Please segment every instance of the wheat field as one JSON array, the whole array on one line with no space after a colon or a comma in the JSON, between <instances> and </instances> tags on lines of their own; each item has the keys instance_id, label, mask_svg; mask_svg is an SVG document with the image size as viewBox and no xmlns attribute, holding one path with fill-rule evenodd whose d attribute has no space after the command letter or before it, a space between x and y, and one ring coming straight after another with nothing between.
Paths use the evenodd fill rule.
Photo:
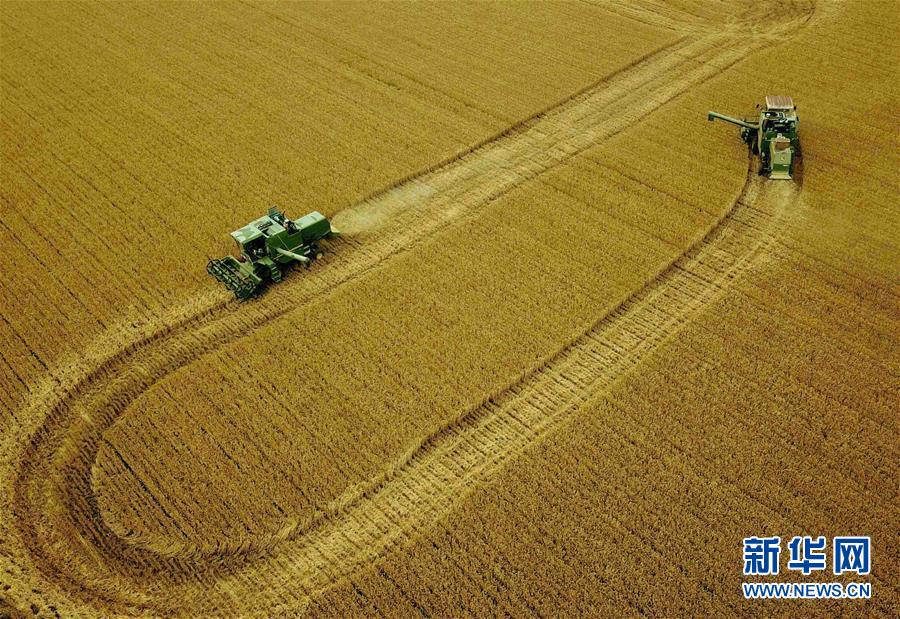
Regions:
<instances>
[{"instance_id":1,"label":"wheat field","mask_svg":"<svg viewBox=\"0 0 900 619\"><path fill-rule=\"evenodd\" d=\"M0 616L401 616L536 615L567 616L893 615L898 604L898 392L900 320L898 181L898 5L891 2L634 2L485 3L3 3L0 7L0 107L3 124L0 225ZM758 534L872 536L871 600L746 601L741 594L741 539ZM204 272L206 260L231 251L228 234L276 203L294 217L315 209L329 216L342 235L325 243L325 257L248 303L238 303ZM802 163L793 183L760 178L734 127L705 122L707 109L742 115L771 93L793 95L801 119Z\"/></svg>"}]
</instances>

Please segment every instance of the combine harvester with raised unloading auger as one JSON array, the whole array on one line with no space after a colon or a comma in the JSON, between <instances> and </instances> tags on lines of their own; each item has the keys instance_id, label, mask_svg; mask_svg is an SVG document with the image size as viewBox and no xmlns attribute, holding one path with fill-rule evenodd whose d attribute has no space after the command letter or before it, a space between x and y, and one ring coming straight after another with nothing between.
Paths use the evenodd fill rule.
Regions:
<instances>
[{"instance_id":1,"label":"combine harvester with raised unloading auger","mask_svg":"<svg viewBox=\"0 0 900 619\"><path fill-rule=\"evenodd\" d=\"M282 282L284 270L297 263L307 265L322 255L317 241L337 234L328 220L320 212L314 211L296 220L289 219L275 207L269 209L268 214L231 233L239 249L239 255L210 260L207 266L207 271L232 291L237 299L244 300L259 294L267 282Z\"/></svg>"},{"instance_id":2,"label":"combine harvester with raised unloading auger","mask_svg":"<svg viewBox=\"0 0 900 619\"><path fill-rule=\"evenodd\" d=\"M741 126L741 138L748 146L752 153L760 157L759 174L778 180L791 180L793 174L795 159L800 156L800 144L797 130L799 119L796 113L796 108L790 96L766 96L764 106L756 105L759 111L758 118L751 117L742 119L731 117L714 112L708 112L708 121L718 119Z\"/></svg>"}]
</instances>

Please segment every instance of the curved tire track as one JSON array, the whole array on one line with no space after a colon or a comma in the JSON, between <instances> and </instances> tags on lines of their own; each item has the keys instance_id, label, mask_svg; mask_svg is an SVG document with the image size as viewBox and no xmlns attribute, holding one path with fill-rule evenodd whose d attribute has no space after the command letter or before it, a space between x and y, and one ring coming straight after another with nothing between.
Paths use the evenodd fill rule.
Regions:
<instances>
[{"instance_id":1,"label":"curved tire track","mask_svg":"<svg viewBox=\"0 0 900 619\"><path fill-rule=\"evenodd\" d=\"M496 398L490 400L432 438L382 486L311 533L291 543L285 558L291 572L308 574L299 583L310 596L341 577L348 577L375 557L406 540L416 531L450 512L471 490L491 478L498 470L524 450L569 421L571 414L587 401L611 387L689 321L691 315L705 307L727 291L731 281L757 265L775 239L783 214L796 204L800 187L790 184L769 185L750 171L745 189L727 216L700 242L639 291L536 371Z\"/></svg>"},{"instance_id":2,"label":"curved tire track","mask_svg":"<svg viewBox=\"0 0 900 619\"><path fill-rule=\"evenodd\" d=\"M273 290L263 301L233 314L217 296L181 310L173 321L120 350L115 333L80 365L54 376L30 402L30 416L47 419L29 438L23 451L16 444L21 437L9 437L7 454L18 451L11 513L22 543L40 573L68 596L118 612L136 609L209 611L233 607L239 591L246 595L246 610L302 606L304 597L353 572L451 508L463 493L562 421L577 403L620 377L747 267L771 239L770 228L776 214L756 206L760 185L752 178L734 209L695 249L680 258L647 287L525 380L427 441L378 488L353 499L305 536L289 525L278 537L277 551L234 547L224 556L167 557L122 542L100 519L90 485L90 467L102 434L135 397L165 375L288 312L296 306L371 269L394 253L487 204L525 181L627 127L681 93L769 43L716 34L694 39L687 37L633 65L616 76L450 164L379 195L337 216L338 223L357 235L312 276ZM399 232L379 234L388 222ZM284 574L295 578L286 589Z\"/></svg>"}]
</instances>

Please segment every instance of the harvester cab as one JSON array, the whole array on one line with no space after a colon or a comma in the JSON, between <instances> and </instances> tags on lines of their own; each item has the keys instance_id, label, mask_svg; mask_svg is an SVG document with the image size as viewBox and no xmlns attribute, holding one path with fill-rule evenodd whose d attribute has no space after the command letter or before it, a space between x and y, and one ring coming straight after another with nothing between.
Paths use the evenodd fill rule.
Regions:
<instances>
[{"instance_id":1,"label":"harvester cab","mask_svg":"<svg viewBox=\"0 0 900 619\"><path fill-rule=\"evenodd\" d=\"M740 119L713 112L708 112L708 121L719 119L741 126L741 138L748 146L753 154L760 157L759 174L766 174L772 179L779 180L783 179L790 180L793 173L795 158L800 156L800 146L798 132L799 118L796 113L796 108L790 96L766 96L763 106L757 105L758 117Z\"/></svg>"},{"instance_id":2,"label":"harvester cab","mask_svg":"<svg viewBox=\"0 0 900 619\"><path fill-rule=\"evenodd\" d=\"M239 250L239 255L210 260L207 266L207 271L231 290L240 301L258 294L267 281L280 282L283 278L283 271L295 263L309 264L321 255L318 241L338 233L321 213L314 211L296 220L290 220L274 206L266 215L231 233Z\"/></svg>"}]
</instances>

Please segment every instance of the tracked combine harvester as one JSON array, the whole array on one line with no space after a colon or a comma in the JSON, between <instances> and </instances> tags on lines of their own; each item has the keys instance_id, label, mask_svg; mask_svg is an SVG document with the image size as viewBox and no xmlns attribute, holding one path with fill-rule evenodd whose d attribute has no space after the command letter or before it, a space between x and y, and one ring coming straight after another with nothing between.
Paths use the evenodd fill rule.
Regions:
<instances>
[{"instance_id":1,"label":"tracked combine harvester","mask_svg":"<svg viewBox=\"0 0 900 619\"><path fill-rule=\"evenodd\" d=\"M753 154L760 157L759 174L766 174L772 179L792 179L795 158L800 156L800 144L797 130L799 119L796 113L796 108L790 96L766 96L764 106L756 105L759 112L758 118L748 118L740 119L713 112L708 112L708 121L719 119L741 126L741 138L748 146Z\"/></svg>"},{"instance_id":2,"label":"tracked combine harvester","mask_svg":"<svg viewBox=\"0 0 900 619\"><path fill-rule=\"evenodd\" d=\"M231 290L240 301L258 294L267 281L278 282L282 281L284 269L295 263L307 265L321 255L317 241L338 233L331 226L329 220L316 210L296 220L286 218L284 213L273 207L269 209L268 214L231 233L240 250L240 255L210 260L207 266L207 271Z\"/></svg>"}]
</instances>

